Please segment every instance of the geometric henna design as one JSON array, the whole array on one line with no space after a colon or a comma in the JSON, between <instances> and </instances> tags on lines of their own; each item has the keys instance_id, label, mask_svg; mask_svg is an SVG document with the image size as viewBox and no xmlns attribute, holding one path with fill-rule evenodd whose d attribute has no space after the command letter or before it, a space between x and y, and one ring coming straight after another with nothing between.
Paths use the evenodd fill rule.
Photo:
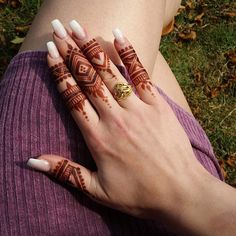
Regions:
<instances>
[{"instance_id":1,"label":"geometric henna design","mask_svg":"<svg viewBox=\"0 0 236 236\"><path fill-rule=\"evenodd\" d=\"M100 73L107 79L112 79L112 78L116 79L116 76L115 76L110 68L110 60L108 56L103 50L100 45L99 45L95 39L92 39L81 48L81 49L83 53L89 60L92 64L93 66L100 75Z\"/></svg>"},{"instance_id":2,"label":"geometric henna design","mask_svg":"<svg viewBox=\"0 0 236 236\"><path fill-rule=\"evenodd\" d=\"M128 46L130 47L126 47L118 52L121 59L126 67L132 82L136 87L140 85L143 90L149 90L151 93L151 87L152 89L153 85L149 77L147 72L143 67L135 51L132 46ZM154 96L153 92L152 95Z\"/></svg>"},{"instance_id":3,"label":"geometric henna design","mask_svg":"<svg viewBox=\"0 0 236 236\"><path fill-rule=\"evenodd\" d=\"M68 69L65 63L64 62L60 62L62 63L59 63L51 67L50 68L50 72L51 76L55 79L56 83L58 84L64 80L70 77L72 77L71 74Z\"/></svg>"},{"instance_id":4,"label":"geometric henna design","mask_svg":"<svg viewBox=\"0 0 236 236\"><path fill-rule=\"evenodd\" d=\"M104 94L104 88L102 87L103 83L101 79L90 63L89 63L87 59L79 49L71 47L73 46L67 43L68 47L67 55L66 59L66 63L73 73L81 89L91 95L95 97L99 97L110 106L108 99Z\"/></svg>"},{"instance_id":5,"label":"geometric henna design","mask_svg":"<svg viewBox=\"0 0 236 236\"><path fill-rule=\"evenodd\" d=\"M86 188L85 182L83 176L82 176L80 167L75 167L69 164L68 165L69 161L68 160L64 160L58 162L55 168L52 172L52 174L55 178L61 180L59 181L75 186L75 184L77 188L88 194L90 194L89 193ZM72 177L74 181L72 182Z\"/></svg>"},{"instance_id":6,"label":"geometric henna design","mask_svg":"<svg viewBox=\"0 0 236 236\"><path fill-rule=\"evenodd\" d=\"M72 85L68 82L66 82L66 85L67 89L61 93L62 97L70 111L74 110L73 109L78 111L82 113L87 121L89 120L87 115L85 111L84 112L85 100L87 99L86 97L78 85Z\"/></svg>"}]
</instances>

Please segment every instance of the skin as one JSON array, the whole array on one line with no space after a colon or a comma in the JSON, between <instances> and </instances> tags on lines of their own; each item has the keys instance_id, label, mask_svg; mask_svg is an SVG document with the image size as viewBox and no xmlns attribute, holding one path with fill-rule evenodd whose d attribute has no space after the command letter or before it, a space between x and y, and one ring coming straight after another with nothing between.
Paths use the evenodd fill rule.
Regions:
<instances>
[{"instance_id":1,"label":"skin","mask_svg":"<svg viewBox=\"0 0 236 236\"><path fill-rule=\"evenodd\" d=\"M97 1L91 0L87 1L77 0L71 0L69 5L65 0L51 0L49 1L44 1L41 8L36 16L20 50L22 52L32 50L46 50L46 42L52 39L51 28L50 22L58 17L66 26L71 19L76 19L82 25L86 26L89 30L93 37L97 39L114 63L119 65L120 61L113 48L113 38L111 32L112 28L119 27L127 35L132 42L142 62L150 76L153 83L158 85L165 93L184 109L191 114L191 110L176 79L167 63L158 50L161 37L162 28L168 25L175 15L180 5L181 0L154 0L150 1L140 0L141 1L134 0L126 1L125 6L122 1L112 1L102 0ZM97 12L105 12L106 16L100 24L96 24ZM128 8L130 14L126 14ZM152 26L155 21L155 27Z\"/></svg>"},{"instance_id":2,"label":"skin","mask_svg":"<svg viewBox=\"0 0 236 236\"><path fill-rule=\"evenodd\" d=\"M59 38L54 32L54 39L61 56L53 58L48 54L48 64L52 68L65 62L70 73L64 69L61 73L53 74L56 81L66 73L66 77L57 84L59 92L63 93L68 90L67 82L78 86L87 97L82 106L88 117L86 120L81 110L69 105L72 114L82 133L99 171L93 172L78 164L59 156L51 155L43 155L38 159L48 161L50 168L46 173L77 188L95 201L102 204L138 217L153 219L161 218L171 227L179 233L188 233L192 235L234 235L236 228L235 216L236 212L235 189L220 181L208 173L195 158L191 145L187 136L170 107L154 88L146 71L142 66L130 42L126 38L124 45L115 40L114 46L130 74L131 80L135 82L139 78L143 78L134 84L140 98L133 93L123 101L116 101L112 95L111 85L122 75L109 71L113 75L110 79L106 78L107 73L103 74L95 69L94 58L99 58L96 54L85 56L86 50L86 44L92 39L88 36L82 40L68 35L64 38ZM95 75L95 81L102 81L99 86L94 86L95 92L91 93L85 86L90 86L90 78L85 82L82 75L78 73L78 68L85 63L78 60L78 55L89 64L88 71ZM111 107L107 106L102 96L94 96L101 87ZM131 70L137 64L139 69ZM100 47L100 55L104 53ZM127 53L129 60L123 55ZM105 70L111 68L107 66ZM151 86L149 88L143 84ZM75 92L74 97L78 96ZM104 60L110 60L103 57Z\"/></svg>"},{"instance_id":3,"label":"skin","mask_svg":"<svg viewBox=\"0 0 236 236\"><path fill-rule=\"evenodd\" d=\"M82 132L98 168L98 172L93 172L76 163L66 160L62 157L51 155L43 155L38 159L47 160L51 168L47 173L77 188L99 203L115 208L135 216L154 219L160 217L171 227L180 232L198 235L234 235L235 230L235 190L229 186L213 177L197 162L188 139L185 133L170 108L151 85L150 90L141 84L136 85L140 100L133 93L127 99L117 102L114 98L112 89L115 82L124 80L112 63L110 68L115 76L110 81L105 74L100 74L94 63L88 55L84 57L92 61L91 69L95 70L102 82L95 81L97 85L96 93L91 93L92 89L80 88L81 76L75 73L77 64L75 59L68 66L68 72L62 69L60 63L69 63L66 59L69 42L74 48L81 47L91 40L90 36L84 41L73 38L60 39L54 34L54 40L62 57L55 59L48 56L48 62L53 72L57 87L76 122ZM150 78L181 106L187 111L192 113L174 76L162 55L158 51L162 28L171 21L181 1L138 1L127 1L126 8L132 9L132 14L128 14L123 10L122 1L92 1L71 1L71 5L61 0L45 1L20 51L35 50L45 50L45 42L51 39L51 29L48 22L58 17L67 23L71 18L77 19L84 25L89 26L90 31L98 40L113 62L119 63L119 57L113 56L118 52L132 45L127 41L125 46L115 42L114 47L110 31L115 26L119 26L127 35L132 42L150 76L145 75L148 83ZM96 25L97 12L107 12L106 19L102 24ZM100 88L103 92L101 96L95 96ZM157 25L153 29L153 21ZM104 95L108 102L104 102ZM72 52L73 58L77 57Z\"/></svg>"}]
</instances>

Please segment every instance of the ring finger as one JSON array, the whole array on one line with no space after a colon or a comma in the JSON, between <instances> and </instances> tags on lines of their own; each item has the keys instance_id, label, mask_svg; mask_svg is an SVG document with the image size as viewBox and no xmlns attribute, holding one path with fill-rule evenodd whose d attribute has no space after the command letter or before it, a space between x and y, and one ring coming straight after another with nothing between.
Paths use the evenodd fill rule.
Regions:
<instances>
[{"instance_id":1,"label":"ring finger","mask_svg":"<svg viewBox=\"0 0 236 236\"><path fill-rule=\"evenodd\" d=\"M122 76L116 66L112 62L104 51L100 45L95 39L91 39L85 30L81 27L77 21L74 20L70 22L70 26L72 30L72 37L76 43L81 49L83 53L88 59L102 79L105 84L110 91L121 106L126 107L131 107L137 104L138 99L132 90L132 88L128 83L126 79Z\"/></svg>"}]
</instances>

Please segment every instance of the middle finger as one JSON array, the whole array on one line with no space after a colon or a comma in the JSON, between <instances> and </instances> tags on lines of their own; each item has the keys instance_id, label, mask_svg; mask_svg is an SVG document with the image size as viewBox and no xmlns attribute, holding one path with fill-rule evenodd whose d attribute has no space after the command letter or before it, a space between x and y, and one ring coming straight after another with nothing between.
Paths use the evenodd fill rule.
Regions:
<instances>
[{"instance_id":1,"label":"middle finger","mask_svg":"<svg viewBox=\"0 0 236 236\"><path fill-rule=\"evenodd\" d=\"M80 25L77 21L73 20L69 23L72 30L72 37L76 43L81 49L83 53L88 59L102 79L106 85L109 90L113 95L116 99L115 88L117 84L123 84L127 85L128 83L126 79L122 76L117 68L110 59L108 55L104 51L101 46L96 40L91 38L85 30ZM124 99L118 99L118 103L123 107L130 108L135 106L138 102L137 98L133 91L130 92L128 96L124 96Z\"/></svg>"},{"instance_id":2,"label":"middle finger","mask_svg":"<svg viewBox=\"0 0 236 236\"><path fill-rule=\"evenodd\" d=\"M55 43L61 55L65 61L68 67L71 71L78 84L82 90L87 96L96 109L99 115L106 113L108 109L117 108L118 106L112 95L103 82L101 78L87 59L83 54L76 44L67 33L63 25L57 20L53 20L52 24L54 31L54 35L53 35Z\"/></svg>"}]
</instances>

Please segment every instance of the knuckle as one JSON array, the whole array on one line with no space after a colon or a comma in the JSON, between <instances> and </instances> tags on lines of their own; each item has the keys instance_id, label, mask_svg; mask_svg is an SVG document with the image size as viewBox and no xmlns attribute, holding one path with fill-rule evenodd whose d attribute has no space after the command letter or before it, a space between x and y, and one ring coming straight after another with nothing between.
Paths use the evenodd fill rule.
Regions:
<instances>
[{"instance_id":1,"label":"knuckle","mask_svg":"<svg viewBox=\"0 0 236 236\"><path fill-rule=\"evenodd\" d=\"M115 117L113 121L114 129L115 127L116 131L126 134L127 134L129 130L127 122L125 122L125 120L123 118L119 117Z\"/></svg>"},{"instance_id":2,"label":"knuckle","mask_svg":"<svg viewBox=\"0 0 236 236\"><path fill-rule=\"evenodd\" d=\"M102 155L103 154L107 153L108 145L108 143L107 143L102 135L94 134L95 135L90 135L88 139L88 146L90 147L91 151L97 154L98 154L98 153Z\"/></svg>"}]
</instances>

